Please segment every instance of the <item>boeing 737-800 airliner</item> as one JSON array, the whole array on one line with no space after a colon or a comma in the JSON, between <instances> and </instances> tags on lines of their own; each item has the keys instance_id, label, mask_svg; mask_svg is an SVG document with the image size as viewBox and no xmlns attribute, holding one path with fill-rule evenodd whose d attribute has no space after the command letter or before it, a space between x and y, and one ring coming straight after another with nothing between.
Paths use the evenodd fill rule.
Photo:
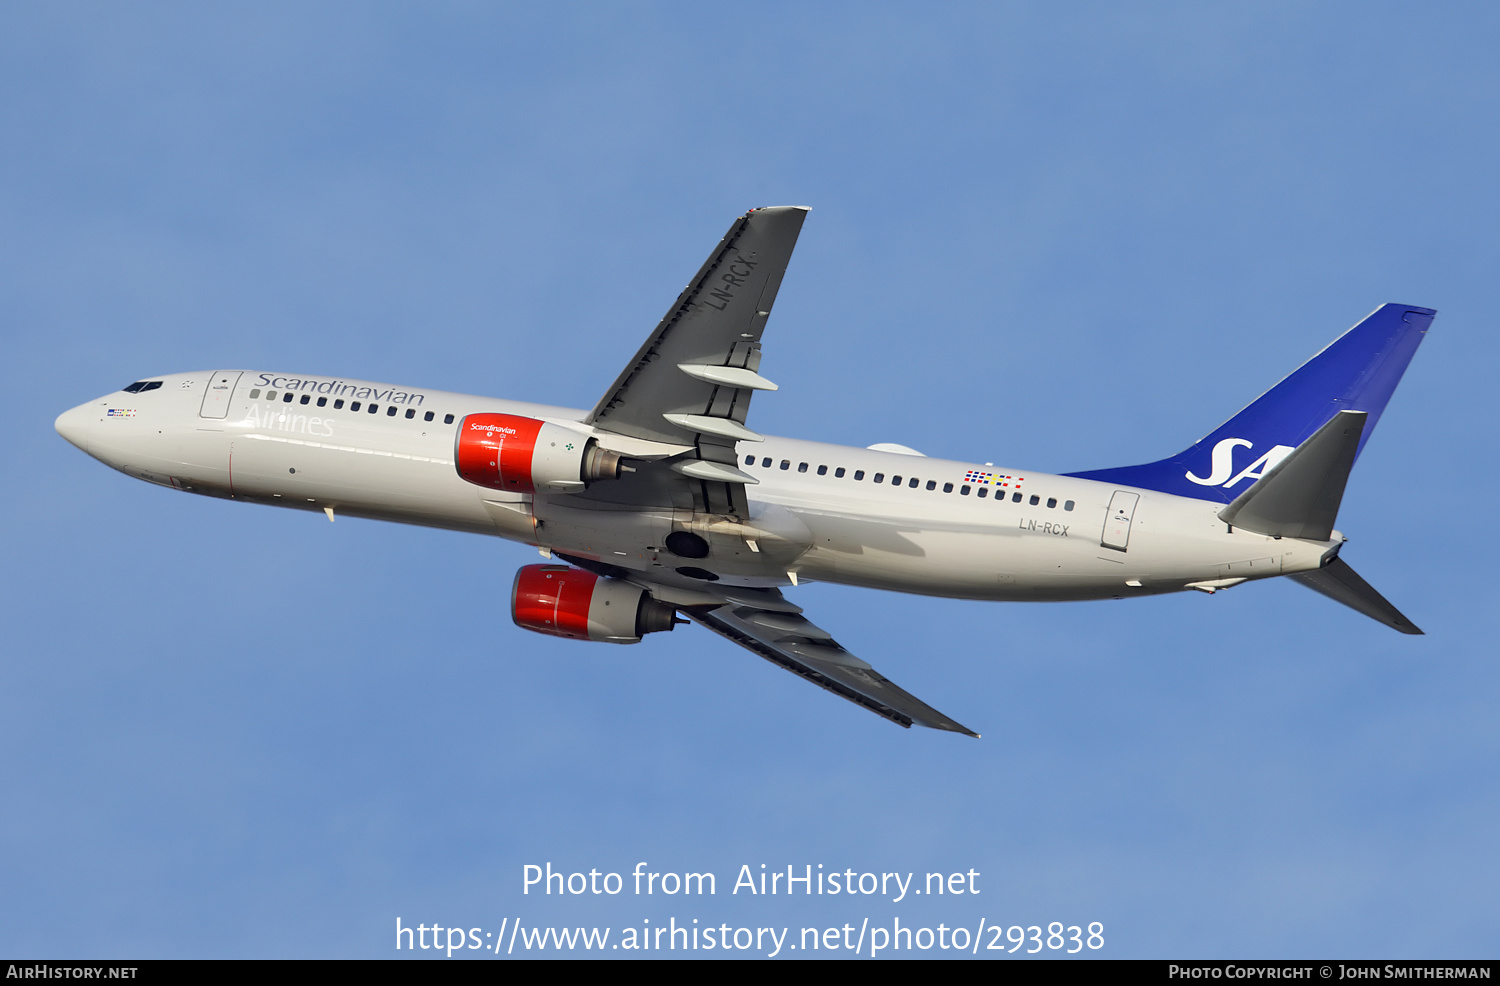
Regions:
<instances>
[{"instance_id":1,"label":"boeing 737-800 airliner","mask_svg":"<svg viewBox=\"0 0 1500 986\"><path fill-rule=\"evenodd\" d=\"M90 455L137 479L209 496L496 535L535 546L552 562L521 567L512 590L512 618L524 629L583 640L631 643L690 619L805 679L894 721L977 735L898 687L838 643L780 591L802 579L980 600L1087 600L1193 590L1212 593L1252 580L1286 575L1404 633L1421 633L1338 557L1345 539L1333 527L1350 470L1436 313L1394 303L1378 309L1226 423L1178 455L1150 464L1062 475L927 457L904 446L845 447L759 435L746 425L752 396L778 387L760 373L762 334L807 211L800 206L757 209L737 219L667 314L591 411L306 374L229 369L151 377L61 414L56 430Z\"/></svg>"}]
</instances>

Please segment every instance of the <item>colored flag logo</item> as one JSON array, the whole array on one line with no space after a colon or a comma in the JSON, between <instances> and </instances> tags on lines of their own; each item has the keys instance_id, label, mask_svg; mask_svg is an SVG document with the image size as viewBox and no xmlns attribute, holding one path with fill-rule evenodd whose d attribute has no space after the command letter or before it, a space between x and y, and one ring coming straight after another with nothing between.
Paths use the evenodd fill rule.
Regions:
<instances>
[{"instance_id":1,"label":"colored flag logo","mask_svg":"<svg viewBox=\"0 0 1500 986\"><path fill-rule=\"evenodd\" d=\"M971 484L1002 487L1018 486L1024 481L1023 477L995 473L978 470L970 470L965 474L963 482Z\"/></svg>"},{"instance_id":2,"label":"colored flag logo","mask_svg":"<svg viewBox=\"0 0 1500 986\"><path fill-rule=\"evenodd\" d=\"M137 413L135 409L119 409L111 408L107 410L107 416L112 417L135 417Z\"/></svg>"}]
</instances>

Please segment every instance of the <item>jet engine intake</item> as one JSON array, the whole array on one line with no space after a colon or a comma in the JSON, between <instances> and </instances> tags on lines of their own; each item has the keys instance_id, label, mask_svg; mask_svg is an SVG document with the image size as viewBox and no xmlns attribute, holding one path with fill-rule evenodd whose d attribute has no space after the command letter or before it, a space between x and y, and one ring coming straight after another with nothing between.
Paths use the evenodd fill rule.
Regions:
<instances>
[{"instance_id":1,"label":"jet engine intake","mask_svg":"<svg viewBox=\"0 0 1500 986\"><path fill-rule=\"evenodd\" d=\"M623 580L604 577L565 565L536 564L523 567L517 573L512 592L512 613L515 624L522 628L554 636L617 643L636 643L647 633L672 630L677 621L674 608L657 600L641 588Z\"/></svg>"},{"instance_id":2,"label":"jet engine intake","mask_svg":"<svg viewBox=\"0 0 1500 986\"><path fill-rule=\"evenodd\" d=\"M619 454L602 448L592 439L560 426L525 416L500 413L478 413L465 416L456 436L455 465L461 478L477 485L515 493L574 492L595 481L619 478L622 463Z\"/></svg>"}]
</instances>

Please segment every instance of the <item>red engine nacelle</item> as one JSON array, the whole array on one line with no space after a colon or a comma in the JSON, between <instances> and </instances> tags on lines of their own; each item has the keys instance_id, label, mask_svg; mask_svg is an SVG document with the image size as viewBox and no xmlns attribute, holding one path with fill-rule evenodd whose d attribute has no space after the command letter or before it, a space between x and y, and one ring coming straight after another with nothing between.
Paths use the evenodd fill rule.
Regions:
<instances>
[{"instance_id":1,"label":"red engine nacelle","mask_svg":"<svg viewBox=\"0 0 1500 986\"><path fill-rule=\"evenodd\" d=\"M499 413L479 413L466 416L460 424L456 438L455 461L458 474L467 481L485 487L519 493L533 493L537 491L569 492L582 489L588 482L619 477L620 455L598 447L597 441L560 426L529 417Z\"/></svg>"},{"instance_id":2,"label":"red engine nacelle","mask_svg":"<svg viewBox=\"0 0 1500 986\"><path fill-rule=\"evenodd\" d=\"M537 632L576 639L621 643L636 643L647 633L672 630L676 622L674 608L657 600L640 587L619 579L607 578L565 565L536 564L523 567L517 573L512 592L512 616L517 626Z\"/></svg>"}]
</instances>

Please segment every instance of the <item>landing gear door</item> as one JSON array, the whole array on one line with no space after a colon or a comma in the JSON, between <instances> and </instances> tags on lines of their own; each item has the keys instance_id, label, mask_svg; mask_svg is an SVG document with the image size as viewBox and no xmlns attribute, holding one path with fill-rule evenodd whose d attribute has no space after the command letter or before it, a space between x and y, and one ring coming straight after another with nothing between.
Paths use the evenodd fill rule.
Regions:
<instances>
[{"instance_id":1,"label":"landing gear door","mask_svg":"<svg viewBox=\"0 0 1500 986\"><path fill-rule=\"evenodd\" d=\"M231 396L238 381L242 375L242 371L217 371L210 377L200 409L200 416L204 418L224 419L227 415Z\"/></svg>"},{"instance_id":2,"label":"landing gear door","mask_svg":"<svg viewBox=\"0 0 1500 986\"><path fill-rule=\"evenodd\" d=\"M1115 491L1110 502L1101 540L1100 546L1126 552L1134 512L1140 499L1138 494L1122 491Z\"/></svg>"}]
</instances>

